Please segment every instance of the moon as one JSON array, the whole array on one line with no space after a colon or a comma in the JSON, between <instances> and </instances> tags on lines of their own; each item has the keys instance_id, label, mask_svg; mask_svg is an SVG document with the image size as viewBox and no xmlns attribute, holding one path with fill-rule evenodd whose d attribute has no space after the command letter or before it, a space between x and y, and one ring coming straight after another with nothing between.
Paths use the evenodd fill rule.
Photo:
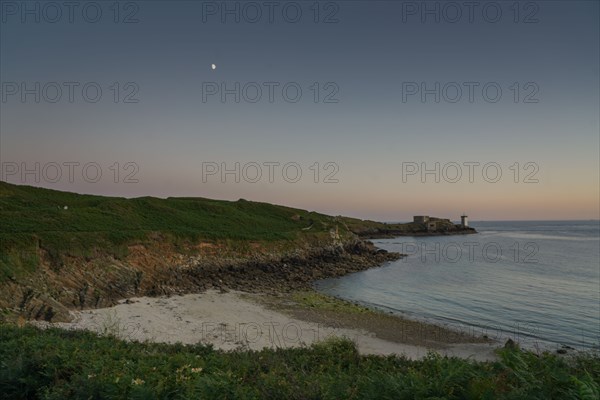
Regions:
<instances>
[{"instance_id":1,"label":"moon","mask_svg":"<svg viewBox=\"0 0 600 400\"><path fill-rule=\"evenodd\" d=\"M211 69L214 70L216 69L216 65L214 64L215 63L211 64Z\"/></svg>"}]
</instances>

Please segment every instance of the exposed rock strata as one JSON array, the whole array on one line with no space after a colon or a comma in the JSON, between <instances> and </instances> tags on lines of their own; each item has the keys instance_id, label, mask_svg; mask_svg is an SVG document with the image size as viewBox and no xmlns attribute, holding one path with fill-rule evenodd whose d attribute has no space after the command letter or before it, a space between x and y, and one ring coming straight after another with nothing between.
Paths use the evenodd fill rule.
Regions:
<instances>
[{"instance_id":1,"label":"exposed rock strata","mask_svg":"<svg viewBox=\"0 0 600 400\"><path fill-rule=\"evenodd\" d=\"M296 289L308 288L314 280L339 276L377 266L387 261L398 259L402 255L381 250L366 240L350 240L342 243L321 246L307 245L291 252L269 253L258 248L249 256L236 257L229 252L224 256L217 245L198 245L200 251L193 255L186 255L174 248L157 242L155 246L147 245L130 245L128 255L122 260L100 255L92 259L73 257L63 260L63 265L58 269L54 267L46 254L40 254L42 264L35 273L20 281L8 281L0 286L0 308L8 310L7 318L17 315L30 319L53 321L67 321L71 318L68 310L105 307L116 304L121 299L134 296L153 296L199 292L209 289L227 290L232 289L250 292L279 293Z\"/></svg>"}]
</instances>

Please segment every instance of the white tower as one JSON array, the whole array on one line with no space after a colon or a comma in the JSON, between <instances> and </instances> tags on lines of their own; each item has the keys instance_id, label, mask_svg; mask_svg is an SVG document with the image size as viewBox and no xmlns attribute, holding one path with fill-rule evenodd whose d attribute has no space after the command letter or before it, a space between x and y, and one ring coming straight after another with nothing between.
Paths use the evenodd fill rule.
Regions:
<instances>
[{"instance_id":1,"label":"white tower","mask_svg":"<svg viewBox=\"0 0 600 400\"><path fill-rule=\"evenodd\" d=\"M463 215L461 215L461 226L464 227L468 227L468 216L463 213Z\"/></svg>"}]
</instances>

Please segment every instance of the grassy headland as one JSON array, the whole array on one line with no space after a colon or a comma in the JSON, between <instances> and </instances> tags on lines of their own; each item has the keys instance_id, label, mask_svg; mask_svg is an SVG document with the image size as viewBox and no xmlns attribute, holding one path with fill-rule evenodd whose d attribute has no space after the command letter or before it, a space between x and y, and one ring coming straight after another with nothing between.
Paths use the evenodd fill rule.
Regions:
<instances>
[{"instance_id":1,"label":"grassy headland","mask_svg":"<svg viewBox=\"0 0 600 400\"><path fill-rule=\"evenodd\" d=\"M197 198L172 198L162 199L147 197L130 199L77 194L0 182L0 307L4 315L17 313L27 318L53 320L67 319L66 309L107 306L124 297L136 295L155 295L199 291L212 287L246 290L275 290L309 286L314 279L341 275L377 265L400 256L379 252L370 244L359 239L351 229L361 229L359 220L331 216L277 205L239 200L234 202ZM385 226L380 223L364 222L365 226Z\"/></svg>"}]
</instances>

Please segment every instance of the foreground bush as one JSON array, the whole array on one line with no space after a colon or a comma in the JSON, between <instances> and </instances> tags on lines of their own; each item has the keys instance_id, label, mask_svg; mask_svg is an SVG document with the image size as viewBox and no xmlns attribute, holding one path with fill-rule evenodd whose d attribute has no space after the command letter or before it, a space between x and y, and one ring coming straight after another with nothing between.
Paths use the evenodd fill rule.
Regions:
<instances>
[{"instance_id":1,"label":"foreground bush","mask_svg":"<svg viewBox=\"0 0 600 400\"><path fill-rule=\"evenodd\" d=\"M73 332L56 329L41 330L31 327L21 328L0 324L0 399L249 399L270 398L293 399L436 399L599 399L600 359L597 355L580 355L569 359L550 354L538 355L516 349L502 349L499 362L481 363L431 354L422 360L412 361L399 357L361 356L351 341L335 339L302 349L223 352L201 345L191 346L128 342L87 332Z\"/></svg>"}]
</instances>

